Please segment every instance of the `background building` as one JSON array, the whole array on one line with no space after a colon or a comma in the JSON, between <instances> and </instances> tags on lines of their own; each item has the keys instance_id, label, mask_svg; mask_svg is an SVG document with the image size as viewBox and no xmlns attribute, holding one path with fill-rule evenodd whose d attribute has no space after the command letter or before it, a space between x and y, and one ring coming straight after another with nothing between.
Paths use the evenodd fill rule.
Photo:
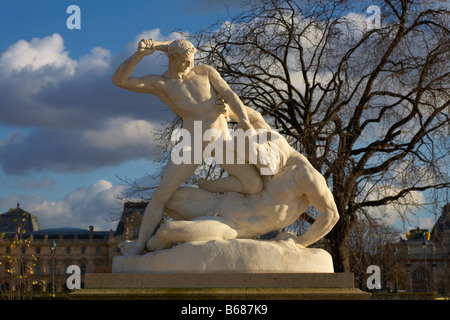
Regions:
<instances>
[{"instance_id":1,"label":"background building","mask_svg":"<svg viewBox=\"0 0 450 320\"><path fill-rule=\"evenodd\" d=\"M71 265L79 265L81 272L81 282L83 287L83 273L90 273L111 272L112 261L114 257L121 254L117 244L124 240L133 240L137 239L140 224L146 203L126 202L116 231L95 231L92 225L88 229L74 228L62 228L40 229L38 217L21 208L19 204L14 208L0 215L0 289L9 290L11 286L17 286L16 276L27 275L27 281L20 282L28 290L45 291L50 292L54 281L56 293L67 290L66 281L70 274L66 274L67 267ZM56 243L56 248L52 254L52 242Z\"/></svg>"},{"instance_id":2,"label":"background building","mask_svg":"<svg viewBox=\"0 0 450 320\"><path fill-rule=\"evenodd\" d=\"M447 297L450 293L450 203L443 207L441 216L440 216L432 229L431 233L426 229L412 229L407 234L407 239L397 244L398 252L397 254L399 274L399 288L411 293L435 293Z\"/></svg>"}]
</instances>

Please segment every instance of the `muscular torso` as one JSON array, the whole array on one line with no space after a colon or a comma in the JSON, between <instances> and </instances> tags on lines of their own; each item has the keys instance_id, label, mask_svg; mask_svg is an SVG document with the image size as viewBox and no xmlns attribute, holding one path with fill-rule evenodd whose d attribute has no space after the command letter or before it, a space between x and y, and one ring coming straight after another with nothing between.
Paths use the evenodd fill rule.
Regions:
<instances>
[{"instance_id":1,"label":"muscular torso","mask_svg":"<svg viewBox=\"0 0 450 320\"><path fill-rule=\"evenodd\" d=\"M280 172L274 176L265 177L265 184L264 191L256 195L246 195L230 192L223 198L219 214L242 228L241 232L245 235L247 229L251 238L252 233L261 234L284 228L290 225L307 209L310 204L301 188L297 183L294 178L296 170L302 170L297 164L292 165L288 165Z\"/></svg>"},{"instance_id":2,"label":"muscular torso","mask_svg":"<svg viewBox=\"0 0 450 320\"><path fill-rule=\"evenodd\" d=\"M213 128L223 131L227 128L227 124L224 115L219 115L216 107L217 93L211 85L206 68L203 66L196 66L182 79L167 79L162 75L160 85L161 90L157 95L174 113L183 119L183 127L193 133L194 131L194 121L202 121L202 131Z\"/></svg>"}]
</instances>

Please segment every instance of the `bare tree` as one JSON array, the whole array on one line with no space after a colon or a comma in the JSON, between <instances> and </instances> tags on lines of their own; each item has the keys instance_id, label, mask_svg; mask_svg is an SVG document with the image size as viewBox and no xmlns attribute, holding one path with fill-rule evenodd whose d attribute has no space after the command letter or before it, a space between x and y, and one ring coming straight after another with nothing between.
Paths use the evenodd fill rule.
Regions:
<instances>
[{"instance_id":1,"label":"bare tree","mask_svg":"<svg viewBox=\"0 0 450 320\"><path fill-rule=\"evenodd\" d=\"M213 25L190 37L197 43L202 63L213 65L239 95L245 104L260 111L271 125L284 135L293 146L307 157L314 167L323 173L331 188L340 214L340 220L327 237L335 265L335 271L349 271L349 235L359 213L371 220L372 209L396 203L401 209L410 204L411 194L432 189L447 192L450 184L448 176L449 159L450 49L449 11L433 7L425 1L393 0L378 1L282 0L264 0L254 2L243 8L242 13ZM379 10L379 25L374 24L365 9L374 4Z\"/></svg>"},{"instance_id":2,"label":"bare tree","mask_svg":"<svg viewBox=\"0 0 450 320\"><path fill-rule=\"evenodd\" d=\"M379 266L383 275L383 282L382 286L385 287L389 285L390 289L394 289L395 279L395 263L392 244L398 242L400 235L399 231L388 225L381 220L375 222L365 219L363 216L355 225L350 232L349 237L349 248L350 270L355 275L355 285L360 288L364 288L368 277L367 271L367 267L371 265Z\"/></svg>"},{"instance_id":3,"label":"bare tree","mask_svg":"<svg viewBox=\"0 0 450 320\"><path fill-rule=\"evenodd\" d=\"M171 154L172 148L181 141L173 141L177 138L174 134L175 130L182 128L182 119L174 114L172 119L163 123L152 132L155 141L156 151L154 162L161 166L161 171L153 175L148 174L144 177L145 183L142 182L143 178L137 180L124 176L125 177L117 176L121 184L125 187L117 197L119 201L124 202L133 199L143 201L150 201L153 191L158 188L160 176L162 169L166 164ZM227 174L221 167L214 162L212 158L207 158L202 163L194 173L185 183L185 185L196 185L199 178L212 179L217 179ZM115 213L116 217L114 221L120 218L121 213Z\"/></svg>"}]
</instances>

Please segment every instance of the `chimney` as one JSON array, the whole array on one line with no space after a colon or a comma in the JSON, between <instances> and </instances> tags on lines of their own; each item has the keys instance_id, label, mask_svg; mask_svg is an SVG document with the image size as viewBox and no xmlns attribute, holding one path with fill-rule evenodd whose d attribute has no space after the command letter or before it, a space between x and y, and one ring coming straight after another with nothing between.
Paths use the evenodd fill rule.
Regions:
<instances>
[{"instance_id":1,"label":"chimney","mask_svg":"<svg viewBox=\"0 0 450 320\"><path fill-rule=\"evenodd\" d=\"M90 225L89 228L89 239L92 239L93 237L94 226L92 225Z\"/></svg>"}]
</instances>

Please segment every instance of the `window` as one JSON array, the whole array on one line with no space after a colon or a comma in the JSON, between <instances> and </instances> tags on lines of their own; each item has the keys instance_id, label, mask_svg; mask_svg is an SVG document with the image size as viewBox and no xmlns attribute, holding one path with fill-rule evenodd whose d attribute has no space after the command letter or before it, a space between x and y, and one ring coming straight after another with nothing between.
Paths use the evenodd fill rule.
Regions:
<instances>
[{"instance_id":1,"label":"window","mask_svg":"<svg viewBox=\"0 0 450 320\"><path fill-rule=\"evenodd\" d=\"M41 266L39 262L36 262L35 266L34 267L34 273L39 275L40 273L41 275Z\"/></svg>"},{"instance_id":2,"label":"window","mask_svg":"<svg viewBox=\"0 0 450 320\"><path fill-rule=\"evenodd\" d=\"M36 247L36 253L39 254L41 253L41 248L40 247Z\"/></svg>"},{"instance_id":3,"label":"window","mask_svg":"<svg viewBox=\"0 0 450 320\"><path fill-rule=\"evenodd\" d=\"M427 276L425 271L422 267L418 269L414 270L412 275L413 285L413 292L419 293L423 293L427 292Z\"/></svg>"},{"instance_id":4,"label":"window","mask_svg":"<svg viewBox=\"0 0 450 320\"><path fill-rule=\"evenodd\" d=\"M70 254L71 250L71 248L70 247L66 247L66 253L69 254Z\"/></svg>"},{"instance_id":5,"label":"window","mask_svg":"<svg viewBox=\"0 0 450 320\"><path fill-rule=\"evenodd\" d=\"M80 270L81 274L85 274L86 272L86 265L85 263L81 263L80 266Z\"/></svg>"},{"instance_id":6,"label":"window","mask_svg":"<svg viewBox=\"0 0 450 320\"><path fill-rule=\"evenodd\" d=\"M96 247L96 254L100 254L101 252L101 247Z\"/></svg>"},{"instance_id":7,"label":"window","mask_svg":"<svg viewBox=\"0 0 450 320\"><path fill-rule=\"evenodd\" d=\"M85 254L86 252L86 248L85 247L81 247L81 254Z\"/></svg>"}]
</instances>

